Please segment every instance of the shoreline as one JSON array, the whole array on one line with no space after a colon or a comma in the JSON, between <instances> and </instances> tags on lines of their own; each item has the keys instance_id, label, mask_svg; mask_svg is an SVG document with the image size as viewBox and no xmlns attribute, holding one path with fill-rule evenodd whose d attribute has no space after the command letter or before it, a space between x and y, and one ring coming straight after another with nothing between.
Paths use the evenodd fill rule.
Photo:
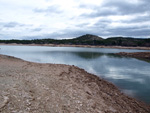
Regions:
<instances>
[{"instance_id":1,"label":"shoreline","mask_svg":"<svg viewBox=\"0 0 150 113\"><path fill-rule=\"evenodd\" d=\"M119 49L130 49L145 50L150 50L150 47L133 47L119 46L100 46L96 45L98 46L88 45L72 45L58 44L15 44L17 43L8 44L0 43L0 45L10 45L14 46L12 45L17 46L41 46L56 47L78 47L93 48L104 48Z\"/></svg>"},{"instance_id":2,"label":"shoreline","mask_svg":"<svg viewBox=\"0 0 150 113\"><path fill-rule=\"evenodd\" d=\"M115 54L118 55L122 56L135 58L143 60L150 60L150 52L134 52L130 53L126 52L120 52Z\"/></svg>"},{"instance_id":3,"label":"shoreline","mask_svg":"<svg viewBox=\"0 0 150 113\"><path fill-rule=\"evenodd\" d=\"M34 112L38 113L43 112L63 112L67 113L72 112L103 112L101 113L110 112L130 112L134 113L139 112L145 113L150 112L150 106L146 104L128 96L122 93L116 86L111 83L104 80L93 74L91 74L82 69L75 66L66 65L62 64L45 64L29 62L24 60L9 56L4 55L0 55L0 92L1 90L0 97L0 112L10 112L14 111L19 112Z\"/></svg>"}]
</instances>

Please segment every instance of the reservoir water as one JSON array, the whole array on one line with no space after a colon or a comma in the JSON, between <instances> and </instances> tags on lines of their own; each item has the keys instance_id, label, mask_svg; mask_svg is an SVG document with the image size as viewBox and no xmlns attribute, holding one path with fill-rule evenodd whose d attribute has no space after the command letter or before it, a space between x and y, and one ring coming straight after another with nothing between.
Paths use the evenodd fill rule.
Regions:
<instances>
[{"instance_id":1,"label":"reservoir water","mask_svg":"<svg viewBox=\"0 0 150 113\"><path fill-rule=\"evenodd\" d=\"M17 57L23 59L27 61L42 63L46 63L65 64L74 65L84 69L89 72L94 74L111 82L117 86L121 91L130 96L133 97L150 104L150 64L148 61L144 61L133 58L125 57L121 57L113 54L113 53L124 52L138 52L149 51L147 50L142 50L120 49L114 49L96 48L92 48L70 47L55 47L33 46L6 46L0 45L0 54L12 56Z\"/></svg>"}]
</instances>

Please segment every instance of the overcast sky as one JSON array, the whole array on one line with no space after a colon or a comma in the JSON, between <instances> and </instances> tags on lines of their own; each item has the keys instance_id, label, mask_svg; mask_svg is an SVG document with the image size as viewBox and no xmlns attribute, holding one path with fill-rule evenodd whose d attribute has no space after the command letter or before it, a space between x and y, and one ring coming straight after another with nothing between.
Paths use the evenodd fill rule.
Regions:
<instances>
[{"instance_id":1,"label":"overcast sky","mask_svg":"<svg viewBox=\"0 0 150 113\"><path fill-rule=\"evenodd\" d=\"M47 38L52 38L56 39L67 38L73 38L82 35L87 34L91 34L100 36L104 38L114 36L127 36L141 38L150 38L150 0L0 0L0 39L24 39Z\"/></svg>"}]
</instances>

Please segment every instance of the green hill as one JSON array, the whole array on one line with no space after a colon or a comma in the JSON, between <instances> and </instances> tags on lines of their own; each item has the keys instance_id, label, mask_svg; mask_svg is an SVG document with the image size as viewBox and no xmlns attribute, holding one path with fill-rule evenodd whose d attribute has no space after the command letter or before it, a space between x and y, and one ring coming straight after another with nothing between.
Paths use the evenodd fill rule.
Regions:
<instances>
[{"instance_id":1,"label":"green hill","mask_svg":"<svg viewBox=\"0 0 150 113\"><path fill-rule=\"evenodd\" d=\"M73 39L73 40L84 41L89 41L96 40L97 41L102 40L104 39L100 37L95 35L87 34Z\"/></svg>"},{"instance_id":2,"label":"green hill","mask_svg":"<svg viewBox=\"0 0 150 113\"><path fill-rule=\"evenodd\" d=\"M104 39L100 37L95 35L87 34L85 35L83 35L79 37L72 39L68 40L71 41L69 42L73 44L77 44L90 45L95 45L97 41L98 42L103 40Z\"/></svg>"}]
</instances>

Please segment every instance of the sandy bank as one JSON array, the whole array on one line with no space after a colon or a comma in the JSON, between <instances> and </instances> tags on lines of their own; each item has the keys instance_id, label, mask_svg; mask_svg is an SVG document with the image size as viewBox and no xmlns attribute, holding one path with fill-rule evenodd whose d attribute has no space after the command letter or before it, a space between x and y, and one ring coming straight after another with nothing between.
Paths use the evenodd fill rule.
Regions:
<instances>
[{"instance_id":1,"label":"sandy bank","mask_svg":"<svg viewBox=\"0 0 150 113\"><path fill-rule=\"evenodd\" d=\"M9 112L18 113L64 113L122 113L150 113L150 106L138 101L123 94L112 84L93 75L88 73L82 69L77 68L79 67L65 65L55 64L43 64L27 62L17 58L1 55L0 56L0 112L5 113L11 113Z\"/></svg>"},{"instance_id":2,"label":"sandy bank","mask_svg":"<svg viewBox=\"0 0 150 113\"><path fill-rule=\"evenodd\" d=\"M94 48L106 48L121 49L131 49L146 50L150 50L150 47L133 47L119 46L100 46L96 45L98 46L86 45L72 45L58 44L14 44L16 43L10 44L5 44L1 43L0 45L13 45L18 46L16 45L21 46L43 46L58 47L79 47Z\"/></svg>"}]
</instances>

